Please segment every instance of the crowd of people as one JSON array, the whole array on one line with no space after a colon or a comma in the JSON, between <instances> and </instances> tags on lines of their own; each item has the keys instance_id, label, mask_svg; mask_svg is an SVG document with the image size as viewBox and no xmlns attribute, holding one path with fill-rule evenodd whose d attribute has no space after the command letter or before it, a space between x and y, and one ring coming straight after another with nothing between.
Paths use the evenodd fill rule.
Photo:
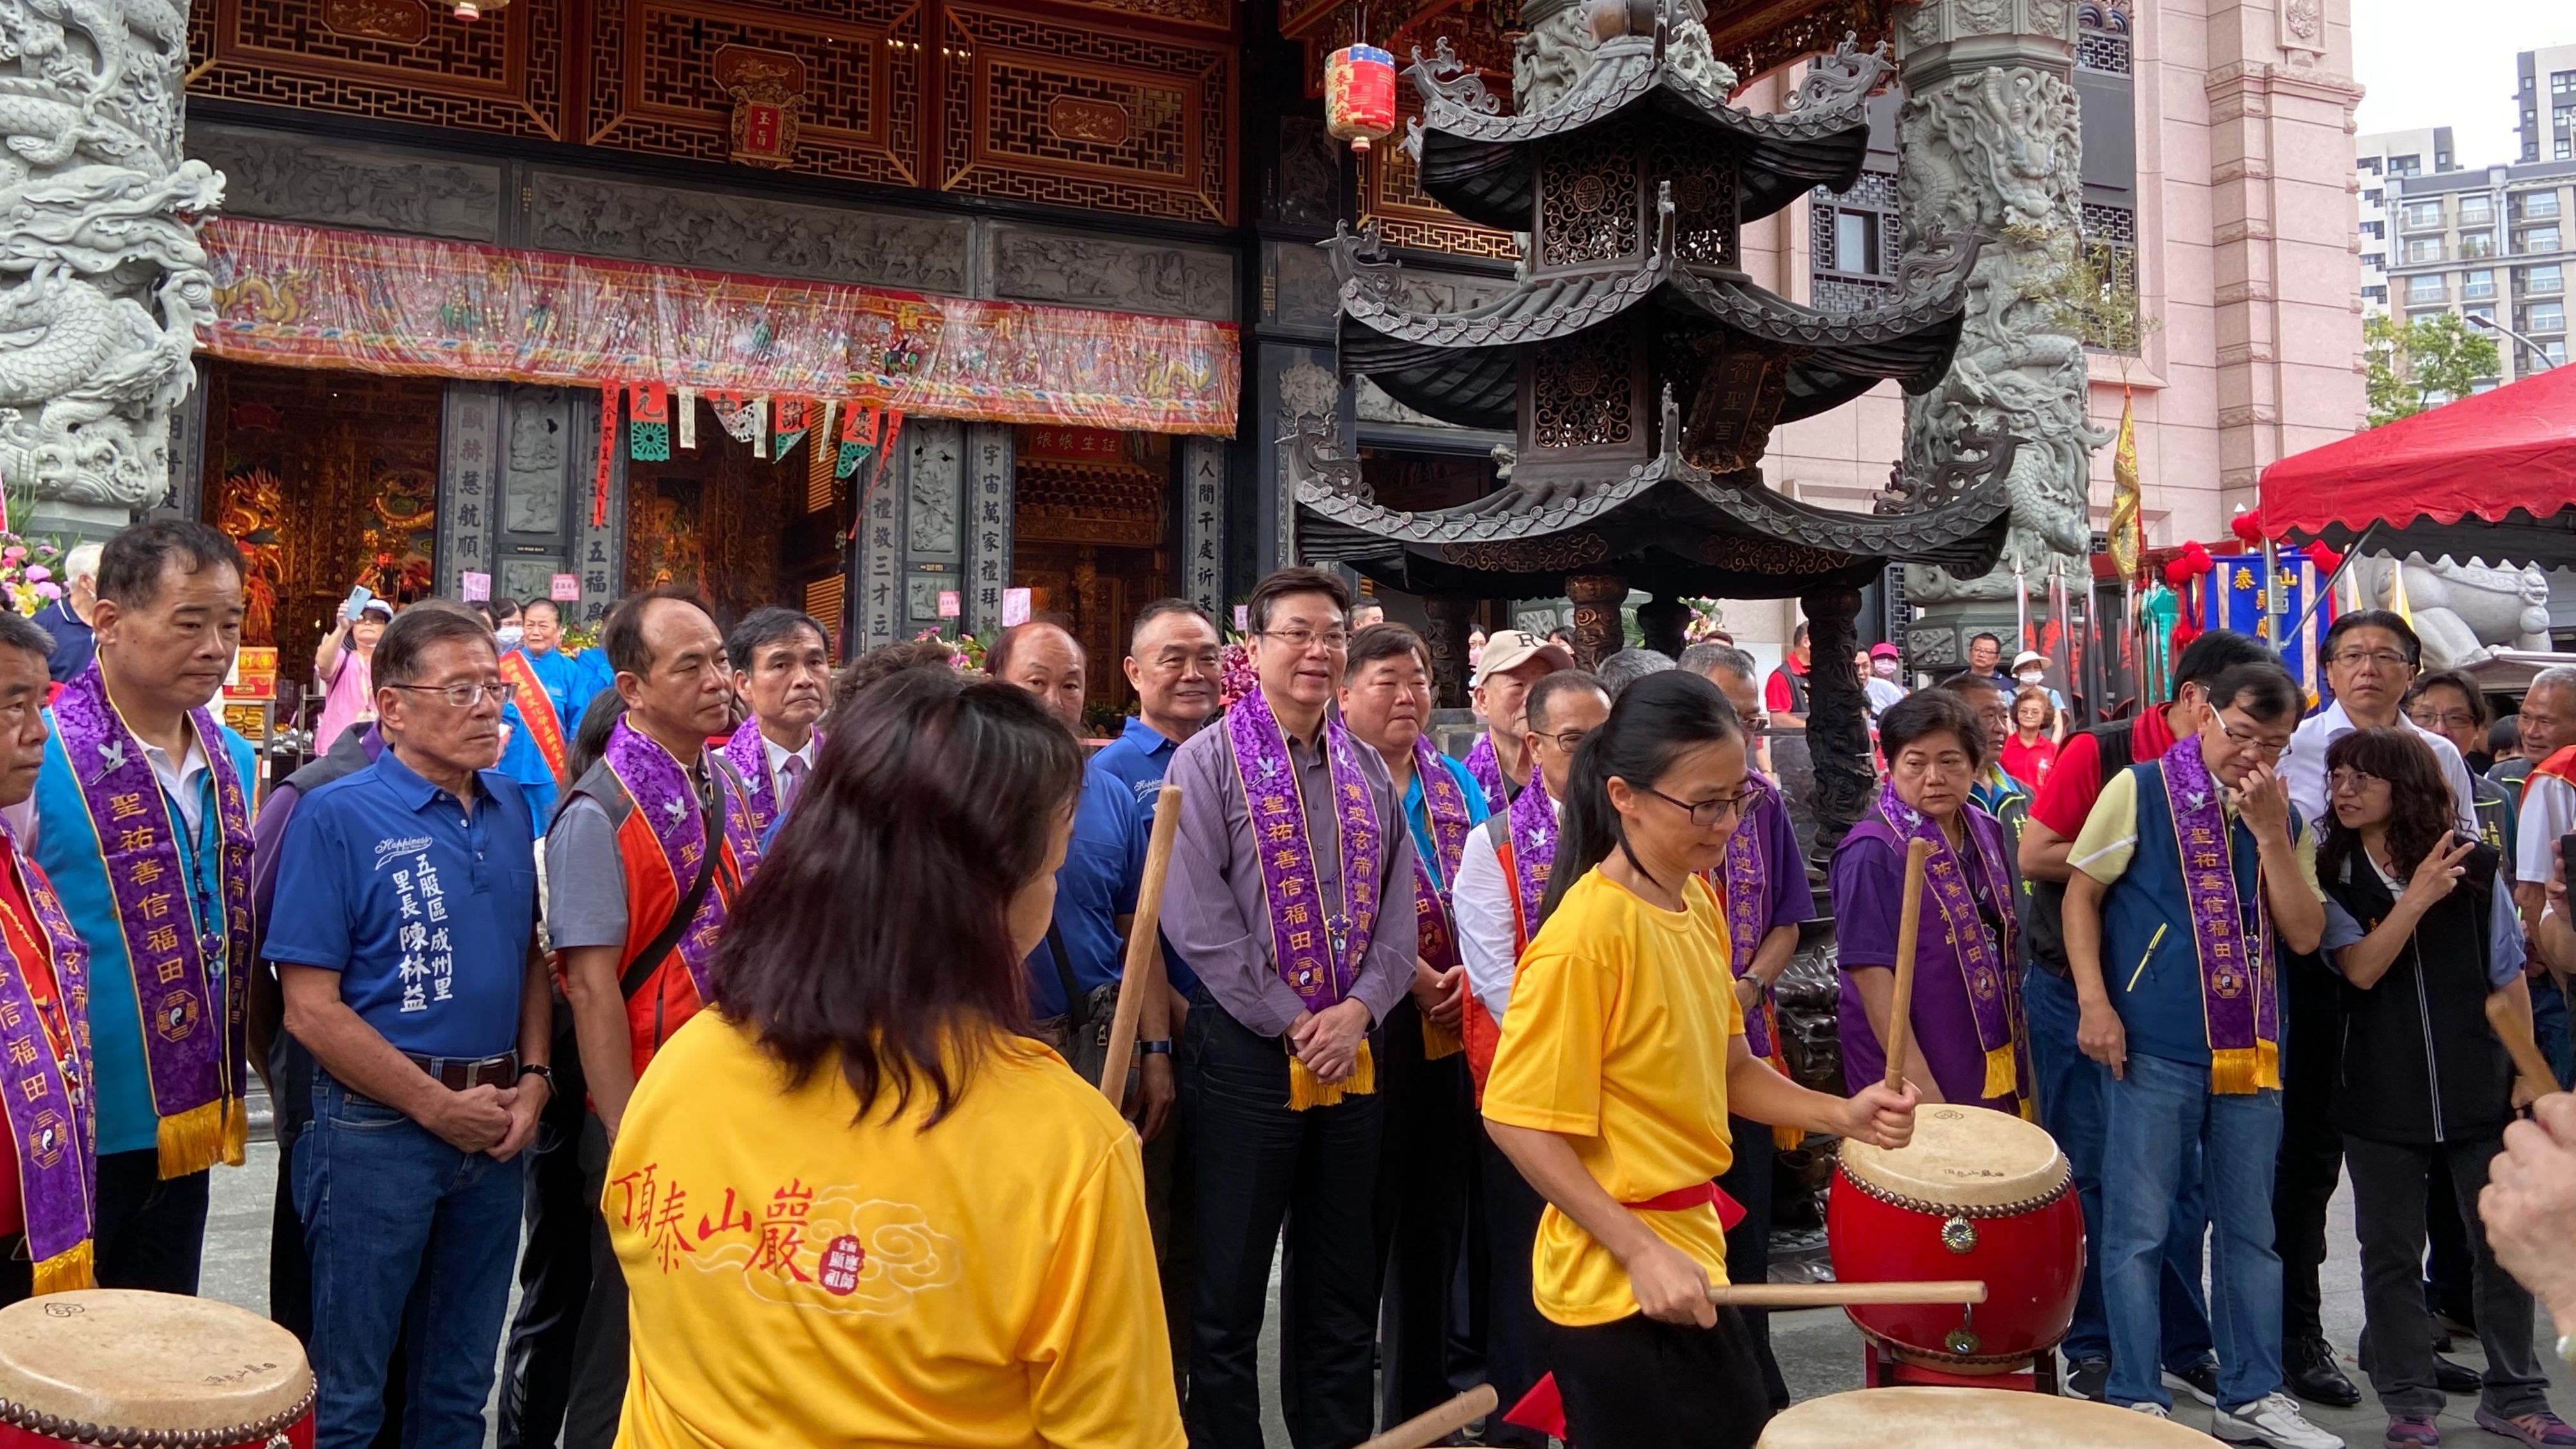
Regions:
<instances>
[{"instance_id":1,"label":"crowd of people","mask_svg":"<svg viewBox=\"0 0 2576 1449\"><path fill-rule=\"evenodd\" d=\"M1803 662L1770 676L1728 642L1614 653L1587 672L1560 640L1498 629L1477 650L1472 695L1486 729L1460 760L1433 744L1431 651L1411 628L1356 616L1337 575L1281 569L1246 602L1255 688L1221 708L1219 631L1189 602L1146 606L1120 662L1140 712L1088 758L1077 739L1093 663L1070 628L1042 617L1004 632L974 681L919 641L832 666L828 630L794 610L757 609L726 630L685 590L633 595L576 654L554 606L352 599L314 659L333 726L315 761L263 791L256 756L208 710L239 644L243 574L231 541L196 523L156 520L123 531L71 574L78 633L0 613L0 956L13 1172L0 1185L0 1301L88 1285L195 1292L213 1167L246 1160L248 1074L266 1079L280 1145L271 1311L310 1346L320 1446L479 1446L498 1364L503 1445L1262 1445L1259 1342L1278 1282L1278 1403L1298 1449L1341 1449L1480 1382L1514 1406L1545 1384L1585 1449L1752 1442L1788 1394L1759 1314L1712 1305L1709 1285L1765 1277L1774 1148L1811 1133L1902 1147L1920 1102L1966 1102L2037 1118L2068 1155L2094 1246L2066 1356L2066 1391L2163 1415L2175 1385L2215 1405L2221 1437L2299 1449L2333 1444L2291 1396L2357 1403L2316 1318L2327 1198L2349 1165L2370 1327L2360 1351L2397 1445L2433 1445L2444 1391L2479 1393L2478 1424L2532 1446L2576 1444L2545 1401L2532 1294L2576 1331L2576 1101L2517 1080L2485 1016L2494 994L2564 1040L2563 973L2576 957L2555 841L2576 824L2576 669L2543 674L2519 718L2527 769L2472 776L2486 704L2466 680L2414 677L2417 642L2393 614L2347 614L2324 643L2336 702L2314 717L2267 648L2216 632L2185 651L2171 705L2065 738L1998 658L1880 712L1881 790L1832 857L1845 1093L1793 1081L1773 992L1818 904L1762 740L1803 713ZM1160 795L1180 791L1152 985L1119 1102L1101 1091ZM1901 1070L1886 1071L1907 847L1928 846L1920 951ZM2485 1346L2482 1374L2436 1356L2450 1323ZM1541 1430L1495 1419L1484 1442L1540 1444Z\"/></svg>"}]
</instances>

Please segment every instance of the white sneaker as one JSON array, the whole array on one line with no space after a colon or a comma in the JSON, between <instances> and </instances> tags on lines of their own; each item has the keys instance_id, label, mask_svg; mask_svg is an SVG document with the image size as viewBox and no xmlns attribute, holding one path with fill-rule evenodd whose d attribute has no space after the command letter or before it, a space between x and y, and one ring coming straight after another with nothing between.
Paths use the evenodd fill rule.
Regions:
<instances>
[{"instance_id":1,"label":"white sneaker","mask_svg":"<svg viewBox=\"0 0 2576 1449\"><path fill-rule=\"evenodd\" d=\"M2220 1409L2213 1416L2211 1434L2232 1443L2262 1443L2276 1449L2346 1449L2343 1439L2308 1422L2296 1402L2286 1394L2276 1391L2253 1403L2232 1410Z\"/></svg>"},{"instance_id":2,"label":"white sneaker","mask_svg":"<svg viewBox=\"0 0 2576 1449\"><path fill-rule=\"evenodd\" d=\"M2170 1419L2170 1412L2166 1407L2152 1402L2142 1401L2125 1406L2129 1410L2159 1419Z\"/></svg>"}]
</instances>

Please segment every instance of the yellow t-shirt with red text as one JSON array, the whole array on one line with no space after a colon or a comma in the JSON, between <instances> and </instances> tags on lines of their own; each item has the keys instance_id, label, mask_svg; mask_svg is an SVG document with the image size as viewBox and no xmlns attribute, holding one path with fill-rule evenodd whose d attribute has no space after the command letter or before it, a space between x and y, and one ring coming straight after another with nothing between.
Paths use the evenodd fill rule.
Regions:
<instances>
[{"instance_id":1,"label":"yellow t-shirt with red text","mask_svg":"<svg viewBox=\"0 0 2576 1449\"><path fill-rule=\"evenodd\" d=\"M1585 1169L1618 1202L1635 1203L1716 1179L1732 1165L1726 1078L1731 1039L1744 1033L1742 1010L1734 991L1723 908L1700 878L1687 882L1684 912L1665 911L1607 879L1596 868L1572 887L1522 956L1483 1103L1483 1115L1494 1122L1569 1136ZM1551 1321L1570 1326L1599 1325L1639 1313L1625 1270L1609 1251L1551 1204L1543 1214L1532 1258L1535 1306ZM1713 1204L1639 1214L1658 1235L1700 1263L1714 1282L1725 1282L1725 1233Z\"/></svg>"},{"instance_id":2,"label":"yellow t-shirt with red text","mask_svg":"<svg viewBox=\"0 0 2576 1449\"><path fill-rule=\"evenodd\" d=\"M1183 1441L1134 1134L1105 1099L1038 1043L997 1037L947 1118L925 1131L931 1093L917 1086L911 1106L891 1121L884 1101L854 1126L856 1098L833 1060L796 1088L746 1029L708 1010L664 1044L639 1082L612 1150L602 1208L629 1287L632 1352L618 1449L741 1449L748 1445L939 1446L956 1449L1180 1449Z\"/></svg>"}]
</instances>

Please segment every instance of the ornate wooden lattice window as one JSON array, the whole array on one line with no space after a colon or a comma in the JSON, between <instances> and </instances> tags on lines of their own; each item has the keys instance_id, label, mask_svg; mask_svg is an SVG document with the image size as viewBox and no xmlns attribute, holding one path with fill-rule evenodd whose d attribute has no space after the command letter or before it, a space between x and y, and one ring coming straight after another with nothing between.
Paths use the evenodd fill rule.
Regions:
<instances>
[{"instance_id":1,"label":"ornate wooden lattice window","mask_svg":"<svg viewBox=\"0 0 2576 1449\"><path fill-rule=\"evenodd\" d=\"M1651 175L1671 182L1675 213L1676 250L1683 262L1730 269L1738 266L1738 180L1733 157L1708 147L1679 145L1672 132L1659 132L1651 155Z\"/></svg>"},{"instance_id":2,"label":"ornate wooden lattice window","mask_svg":"<svg viewBox=\"0 0 2576 1449\"><path fill-rule=\"evenodd\" d=\"M2082 204L2080 242L2087 260L2100 279L2111 311L2134 316L2140 304L2136 218L2133 208L2103 203L2087 202ZM2085 344L2097 350L2109 350L2101 339L2088 336ZM2133 337L2142 334L2131 328Z\"/></svg>"},{"instance_id":3,"label":"ornate wooden lattice window","mask_svg":"<svg viewBox=\"0 0 2576 1449\"><path fill-rule=\"evenodd\" d=\"M2086 3L2079 6L2076 63L2082 69L2106 74L2126 76L2133 74L2131 17L2124 3Z\"/></svg>"},{"instance_id":4,"label":"ornate wooden lattice window","mask_svg":"<svg viewBox=\"0 0 2576 1449\"><path fill-rule=\"evenodd\" d=\"M1896 293L1894 278L1901 249L1899 197L1894 173L1865 170L1849 190L1838 194L1819 186L1810 193L1811 305L1826 311L1852 311L1882 304Z\"/></svg>"},{"instance_id":5,"label":"ornate wooden lattice window","mask_svg":"<svg viewBox=\"0 0 2576 1449\"><path fill-rule=\"evenodd\" d=\"M1530 373L1532 413L1531 439L1538 448L1554 450L1626 447L1636 438L1630 330L1615 323L1539 345Z\"/></svg>"},{"instance_id":6,"label":"ornate wooden lattice window","mask_svg":"<svg viewBox=\"0 0 2576 1449\"><path fill-rule=\"evenodd\" d=\"M1543 269L1583 268L1640 255L1638 191L1639 159L1629 127L1598 127L1546 146L1539 164L1539 262Z\"/></svg>"}]
</instances>

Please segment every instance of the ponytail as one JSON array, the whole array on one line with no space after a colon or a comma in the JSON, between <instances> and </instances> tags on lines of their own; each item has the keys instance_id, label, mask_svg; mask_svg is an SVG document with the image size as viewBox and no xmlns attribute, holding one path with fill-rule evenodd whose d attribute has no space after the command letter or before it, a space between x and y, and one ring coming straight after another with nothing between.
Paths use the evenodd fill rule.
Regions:
<instances>
[{"instance_id":1,"label":"ponytail","mask_svg":"<svg viewBox=\"0 0 2576 1449\"><path fill-rule=\"evenodd\" d=\"M1607 783L1614 775L1639 788L1652 788L1684 750L1744 737L1741 721L1723 693L1708 679L1692 671L1666 670L1636 680L1620 693L1603 725L1588 736L1573 756L1563 799L1559 844L1534 931L1549 918L1572 886L1615 851L1628 852L1623 820L1608 798Z\"/></svg>"}]
</instances>

